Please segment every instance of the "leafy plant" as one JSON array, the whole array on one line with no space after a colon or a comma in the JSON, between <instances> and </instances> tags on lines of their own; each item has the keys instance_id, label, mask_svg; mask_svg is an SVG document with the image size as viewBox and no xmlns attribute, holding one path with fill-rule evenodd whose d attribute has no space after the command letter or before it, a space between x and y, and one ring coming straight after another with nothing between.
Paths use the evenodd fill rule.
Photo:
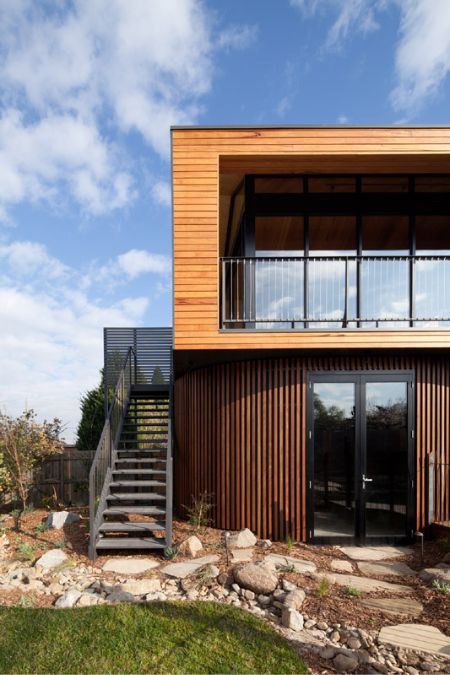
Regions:
<instances>
[{"instance_id":1,"label":"leafy plant","mask_svg":"<svg viewBox=\"0 0 450 675\"><path fill-rule=\"evenodd\" d=\"M86 392L81 399L81 418L77 430L76 446L78 450L89 453L93 456L98 445L105 421L104 384L103 370L102 369L100 381L97 387ZM89 467L91 462L89 459Z\"/></svg>"},{"instance_id":2,"label":"leafy plant","mask_svg":"<svg viewBox=\"0 0 450 675\"><path fill-rule=\"evenodd\" d=\"M188 522L196 529L207 527L211 524L211 513L212 507L211 496L205 491L200 494L198 498L192 498L192 503L190 507L185 507L188 515Z\"/></svg>"},{"instance_id":3,"label":"leafy plant","mask_svg":"<svg viewBox=\"0 0 450 675\"><path fill-rule=\"evenodd\" d=\"M329 593L331 585L329 579L326 577L321 577L319 583L318 587L316 591L317 596L321 598L326 596Z\"/></svg>"},{"instance_id":4,"label":"leafy plant","mask_svg":"<svg viewBox=\"0 0 450 675\"><path fill-rule=\"evenodd\" d=\"M33 410L27 410L16 418L0 413L0 468L0 491L5 492L10 491L21 504L23 512L27 507L28 498L33 481L33 470L42 460L51 455L62 452L63 444L59 439L61 431L61 422L56 418L51 422L37 423L36 414Z\"/></svg>"},{"instance_id":5,"label":"leafy plant","mask_svg":"<svg viewBox=\"0 0 450 675\"><path fill-rule=\"evenodd\" d=\"M35 557L35 546L26 542L22 542L17 548L17 558L22 561L34 561Z\"/></svg>"},{"instance_id":6,"label":"leafy plant","mask_svg":"<svg viewBox=\"0 0 450 675\"><path fill-rule=\"evenodd\" d=\"M18 605L20 607L25 608L29 608L33 607L34 603L32 598L28 595L22 595L19 600Z\"/></svg>"},{"instance_id":7,"label":"leafy plant","mask_svg":"<svg viewBox=\"0 0 450 675\"><path fill-rule=\"evenodd\" d=\"M177 546L170 546L172 547L167 547L164 552L164 557L169 560L176 558L179 552L179 550Z\"/></svg>"},{"instance_id":8,"label":"leafy plant","mask_svg":"<svg viewBox=\"0 0 450 675\"><path fill-rule=\"evenodd\" d=\"M436 579L434 579L432 585L433 588L437 591L441 593L448 594L450 594L450 584L442 580Z\"/></svg>"},{"instance_id":9,"label":"leafy plant","mask_svg":"<svg viewBox=\"0 0 450 675\"><path fill-rule=\"evenodd\" d=\"M61 549L66 547L67 543L66 539L64 537L62 538L57 540L53 542L53 546L56 548L60 548Z\"/></svg>"},{"instance_id":10,"label":"leafy plant","mask_svg":"<svg viewBox=\"0 0 450 675\"><path fill-rule=\"evenodd\" d=\"M359 597L362 593L357 589L350 585L344 587L342 591L344 595L351 597Z\"/></svg>"},{"instance_id":11,"label":"leafy plant","mask_svg":"<svg viewBox=\"0 0 450 675\"><path fill-rule=\"evenodd\" d=\"M42 522L35 527L35 532L36 534L40 534L45 532L49 530L50 528L46 521Z\"/></svg>"}]
</instances>

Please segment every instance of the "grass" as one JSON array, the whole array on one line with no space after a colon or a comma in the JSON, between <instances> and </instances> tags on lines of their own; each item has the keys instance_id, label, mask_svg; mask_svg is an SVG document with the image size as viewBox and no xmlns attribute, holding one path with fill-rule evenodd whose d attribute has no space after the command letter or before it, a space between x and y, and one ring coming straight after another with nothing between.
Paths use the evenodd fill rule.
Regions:
<instances>
[{"instance_id":1,"label":"grass","mask_svg":"<svg viewBox=\"0 0 450 675\"><path fill-rule=\"evenodd\" d=\"M318 586L316 590L316 593L319 598L325 597L329 593L331 585L329 579L326 577L321 577Z\"/></svg>"},{"instance_id":2,"label":"grass","mask_svg":"<svg viewBox=\"0 0 450 675\"><path fill-rule=\"evenodd\" d=\"M352 586L350 585L349 585L344 587L342 591L344 595L348 596L349 597L359 597L361 596L361 592Z\"/></svg>"},{"instance_id":3,"label":"grass","mask_svg":"<svg viewBox=\"0 0 450 675\"><path fill-rule=\"evenodd\" d=\"M165 602L137 605L101 606L68 610L11 608L0 608L0 620L2 627L0 638L0 673L9 673L192 673L308 673L307 668L287 642L268 625L242 610L213 603Z\"/></svg>"}]
</instances>

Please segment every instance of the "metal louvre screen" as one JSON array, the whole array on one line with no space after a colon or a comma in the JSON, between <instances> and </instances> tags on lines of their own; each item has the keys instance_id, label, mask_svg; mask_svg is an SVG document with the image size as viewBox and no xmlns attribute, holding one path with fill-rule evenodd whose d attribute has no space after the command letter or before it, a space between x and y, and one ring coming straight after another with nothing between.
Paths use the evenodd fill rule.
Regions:
<instances>
[{"instance_id":1,"label":"metal louvre screen","mask_svg":"<svg viewBox=\"0 0 450 675\"><path fill-rule=\"evenodd\" d=\"M105 389L109 394L113 392L120 372L123 366L128 351L131 346L134 351L134 362L132 366L135 370L133 379L137 385L169 385L172 380L172 353L173 331L172 327L163 327L155 328L140 327L136 328L104 328L104 369Z\"/></svg>"}]
</instances>

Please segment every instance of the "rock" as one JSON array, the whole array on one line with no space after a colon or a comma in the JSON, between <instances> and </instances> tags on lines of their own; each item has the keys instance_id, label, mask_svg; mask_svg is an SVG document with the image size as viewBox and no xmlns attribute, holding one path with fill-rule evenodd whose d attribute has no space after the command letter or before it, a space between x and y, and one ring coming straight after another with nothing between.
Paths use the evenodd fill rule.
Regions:
<instances>
[{"instance_id":1,"label":"rock","mask_svg":"<svg viewBox=\"0 0 450 675\"><path fill-rule=\"evenodd\" d=\"M259 604L264 607L266 607L270 605L271 603L271 597L263 594L259 594L257 599L258 599Z\"/></svg>"},{"instance_id":2,"label":"rock","mask_svg":"<svg viewBox=\"0 0 450 675\"><path fill-rule=\"evenodd\" d=\"M408 673L410 675L419 675L419 670L418 670L412 666L406 666L405 669Z\"/></svg>"},{"instance_id":3,"label":"rock","mask_svg":"<svg viewBox=\"0 0 450 675\"><path fill-rule=\"evenodd\" d=\"M385 664L380 661L376 661L374 660L372 664L371 664L374 669L378 672L384 675L385 675L389 672L388 668Z\"/></svg>"},{"instance_id":4,"label":"rock","mask_svg":"<svg viewBox=\"0 0 450 675\"><path fill-rule=\"evenodd\" d=\"M209 570L209 574L210 578L216 579L218 578L220 574L220 569L215 565L211 565L211 564L208 566Z\"/></svg>"},{"instance_id":5,"label":"rock","mask_svg":"<svg viewBox=\"0 0 450 675\"><path fill-rule=\"evenodd\" d=\"M229 549L240 548L248 548L253 547L257 543L257 539L253 533L247 528L237 533L229 535L227 541L227 545Z\"/></svg>"},{"instance_id":6,"label":"rock","mask_svg":"<svg viewBox=\"0 0 450 675\"><path fill-rule=\"evenodd\" d=\"M219 558L217 555L210 555L190 561L169 564L161 570L165 574L179 579L183 579L193 574L198 571L207 564L218 562Z\"/></svg>"},{"instance_id":7,"label":"rock","mask_svg":"<svg viewBox=\"0 0 450 675\"><path fill-rule=\"evenodd\" d=\"M225 586L229 586L233 583L233 579L234 579L232 570L228 570L227 572L223 572L218 575L217 580L220 585Z\"/></svg>"},{"instance_id":8,"label":"rock","mask_svg":"<svg viewBox=\"0 0 450 675\"><path fill-rule=\"evenodd\" d=\"M401 624L393 626L385 626L380 630L378 638L379 642L384 643L405 649L417 649L417 645L420 645L420 651L432 654L438 656L450 657L450 638L435 627L422 624Z\"/></svg>"},{"instance_id":9,"label":"rock","mask_svg":"<svg viewBox=\"0 0 450 675\"><path fill-rule=\"evenodd\" d=\"M366 592L370 592L382 590L404 595L412 593L413 589L409 586L359 576L347 574L337 574L321 573L320 576L328 579L331 584L337 584L341 586L350 586L359 591Z\"/></svg>"},{"instance_id":10,"label":"rock","mask_svg":"<svg viewBox=\"0 0 450 675\"><path fill-rule=\"evenodd\" d=\"M74 607L74 606L81 596L81 592L76 589L70 589L67 591L57 599L55 603L55 607L60 608L70 608Z\"/></svg>"},{"instance_id":11,"label":"rock","mask_svg":"<svg viewBox=\"0 0 450 675\"><path fill-rule=\"evenodd\" d=\"M101 599L100 596L93 593L83 593L80 597L77 602L77 607L87 607L97 605Z\"/></svg>"},{"instance_id":12,"label":"rock","mask_svg":"<svg viewBox=\"0 0 450 675\"><path fill-rule=\"evenodd\" d=\"M282 612L281 619L282 625L290 629L295 631L299 631L303 630L304 622L303 615L296 610L289 607L283 607Z\"/></svg>"},{"instance_id":13,"label":"rock","mask_svg":"<svg viewBox=\"0 0 450 675\"><path fill-rule=\"evenodd\" d=\"M404 615L416 617L420 615L423 610L422 604L417 601L410 598L367 598L360 601L362 605L367 607L370 609L375 609L384 613Z\"/></svg>"},{"instance_id":14,"label":"rock","mask_svg":"<svg viewBox=\"0 0 450 675\"><path fill-rule=\"evenodd\" d=\"M161 590L161 583L159 579L155 577L156 578L146 578L138 580L134 580L130 579L126 581L118 586L117 590L129 593L134 596L142 596L154 592Z\"/></svg>"},{"instance_id":15,"label":"rock","mask_svg":"<svg viewBox=\"0 0 450 675\"><path fill-rule=\"evenodd\" d=\"M288 569L292 568L294 572L303 573L309 572L313 574L317 569L315 564L309 560L275 554L270 554L265 557L265 562L271 565L276 569L283 571L283 568Z\"/></svg>"},{"instance_id":16,"label":"rock","mask_svg":"<svg viewBox=\"0 0 450 675\"><path fill-rule=\"evenodd\" d=\"M135 602L135 596L128 592L122 591L114 591L108 595L106 599L109 604L117 604L122 603Z\"/></svg>"},{"instance_id":17,"label":"rock","mask_svg":"<svg viewBox=\"0 0 450 675\"><path fill-rule=\"evenodd\" d=\"M284 600L286 596L286 592L281 589L277 588L273 593L273 598L281 602L284 601Z\"/></svg>"},{"instance_id":18,"label":"rock","mask_svg":"<svg viewBox=\"0 0 450 675\"><path fill-rule=\"evenodd\" d=\"M56 529L63 529L67 525L71 524L80 520L80 515L76 513L65 511L61 511L57 512L52 512L48 515L46 520L46 524L49 528Z\"/></svg>"},{"instance_id":19,"label":"rock","mask_svg":"<svg viewBox=\"0 0 450 675\"><path fill-rule=\"evenodd\" d=\"M349 672L354 672L358 666L358 662L357 658L352 656L348 656L344 654L338 654L333 660L333 664L335 668L338 673Z\"/></svg>"},{"instance_id":20,"label":"rock","mask_svg":"<svg viewBox=\"0 0 450 675\"><path fill-rule=\"evenodd\" d=\"M69 560L68 556L60 549L53 549L47 552L36 561L35 565L37 570L42 572L47 573L53 570Z\"/></svg>"},{"instance_id":21,"label":"rock","mask_svg":"<svg viewBox=\"0 0 450 675\"><path fill-rule=\"evenodd\" d=\"M361 664L368 664L372 663L374 659L373 658L369 652L365 649L358 649L356 653L358 659Z\"/></svg>"},{"instance_id":22,"label":"rock","mask_svg":"<svg viewBox=\"0 0 450 675\"><path fill-rule=\"evenodd\" d=\"M283 579L282 582L282 586L284 591L289 592L297 590L297 585L285 579Z\"/></svg>"},{"instance_id":23,"label":"rock","mask_svg":"<svg viewBox=\"0 0 450 675\"><path fill-rule=\"evenodd\" d=\"M305 623L305 628L310 629L312 629L316 624L316 620L312 619L307 619Z\"/></svg>"},{"instance_id":24,"label":"rock","mask_svg":"<svg viewBox=\"0 0 450 675\"><path fill-rule=\"evenodd\" d=\"M421 571L419 575L423 580L428 581L435 581L435 580L450 584L450 565L445 563L438 563L435 567L431 568L427 568Z\"/></svg>"},{"instance_id":25,"label":"rock","mask_svg":"<svg viewBox=\"0 0 450 675\"><path fill-rule=\"evenodd\" d=\"M352 564L348 561L344 560L340 560L336 559L331 561L331 567L334 571L348 573L346 572L351 573L353 572L353 568Z\"/></svg>"},{"instance_id":26,"label":"rock","mask_svg":"<svg viewBox=\"0 0 450 675\"><path fill-rule=\"evenodd\" d=\"M295 589L297 590L290 591L286 596L284 600L284 605L287 607L298 610L301 608L306 596L304 591L300 589Z\"/></svg>"},{"instance_id":27,"label":"rock","mask_svg":"<svg viewBox=\"0 0 450 675\"><path fill-rule=\"evenodd\" d=\"M153 568L159 567L160 563L152 559L144 558L139 558L113 558L105 562L102 569L106 572L114 572L118 574L130 575L141 574Z\"/></svg>"},{"instance_id":28,"label":"rock","mask_svg":"<svg viewBox=\"0 0 450 675\"><path fill-rule=\"evenodd\" d=\"M197 553L203 550L203 546L201 541L197 536L193 535L188 538L181 543L179 547L179 552L184 555L194 558L196 557Z\"/></svg>"},{"instance_id":29,"label":"rock","mask_svg":"<svg viewBox=\"0 0 450 675\"><path fill-rule=\"evenodd\" d=\"M333 647L328 645L323 647L319 650L319 656L323 659L328 660L333 658L336 654L336 649Z\"/></svg>"},{"instance_id":30,"label":"rock","mask_svg":"<svg viewBox=\"0 0 450 675\"><path fill-rule=\"evenodd\" d=\"M250 563L239 567L234 568L234 578L239 585L245 588L249 589L258 594L270 594L275 590L278 584L278 577L270 567L262 563Z\"/></svg>"},{"instance_id":31,"label":"rock","mask_svg":"<svg viewBox=\"0 0 450 675\"><path fill-rule=\"evenodd\" d=\"M449 552L445 554L443 559L442 562L450 564L450 552Z\"/></svg>"},{"instance_id":32,"label":"rock","mask_svg":"<svg viewBox=\"0 0 450 675\"><path fill-rule=\"evenodd\" d=\"M322 621L316 623L316 627L318 630L325 631L328 629L328 625L326 622Z\"/></svg>"},{"instance_id":33,"label":"rock","mask_svg":"<svg viewBox=\"0 0 450 675\"><path fill-rule=\"evenodd\" d=\"M252 560L253 556L253 549L232 549L231 554L232 562L248 562Z\"/></svg>"},{"instance_id":34,"label":"rock","mask_svg":"<svg viewBox=\"0 0 450 675\"><path fill-rule=\"evenodd\" d=\"M154 593L149 593L145 598L146 601L150 602L159 601L163 601L167 599L164 593L162 592L152 592ZM190 591L191 594L196 592Z\"/></svg>"},{"instance_id":35,"label":"rock","mask_svg":"<svg viewBox=\"0 0 450 675\"><path fill-rule=\"evenodd\" d=\"M339 631L335 630L333 630L330 635L330 637L331 641L336 642L340 642L340 635Z\"/></svg>"},{"instance_id":36,"label":"rock","mask_svg":"<svg viewBox=\"0 0 450 675\"><path fill-rule=\"evenodd\" d=\"M360 640L354 637L349 637L346 642L349 648L353 650L358 650L362 647Z\"/></svg>"}]
</instances>

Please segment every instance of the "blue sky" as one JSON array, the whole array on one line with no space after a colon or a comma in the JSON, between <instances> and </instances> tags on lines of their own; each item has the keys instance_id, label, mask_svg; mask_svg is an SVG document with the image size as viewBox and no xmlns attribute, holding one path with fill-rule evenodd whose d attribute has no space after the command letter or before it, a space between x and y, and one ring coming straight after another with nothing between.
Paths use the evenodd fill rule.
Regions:
<instances>
[{"instance_id":1,"label":"blue sky","mask_svg":"<svg viewBox=\"0 0 450 675\"><path fill-rule=\"evenodd\" d=\"M67 427L66 438L72 439L79 416L79 395L97 383L102 360L102 326L107 325L171 325L171 235L169 129L171 124L445 124L449 123L450 0L141 0L41 0L1 0L0 11L0 408L16 415L26 406L35 408L41 417L60 416Z\"/></svg>"}]
</instances>

